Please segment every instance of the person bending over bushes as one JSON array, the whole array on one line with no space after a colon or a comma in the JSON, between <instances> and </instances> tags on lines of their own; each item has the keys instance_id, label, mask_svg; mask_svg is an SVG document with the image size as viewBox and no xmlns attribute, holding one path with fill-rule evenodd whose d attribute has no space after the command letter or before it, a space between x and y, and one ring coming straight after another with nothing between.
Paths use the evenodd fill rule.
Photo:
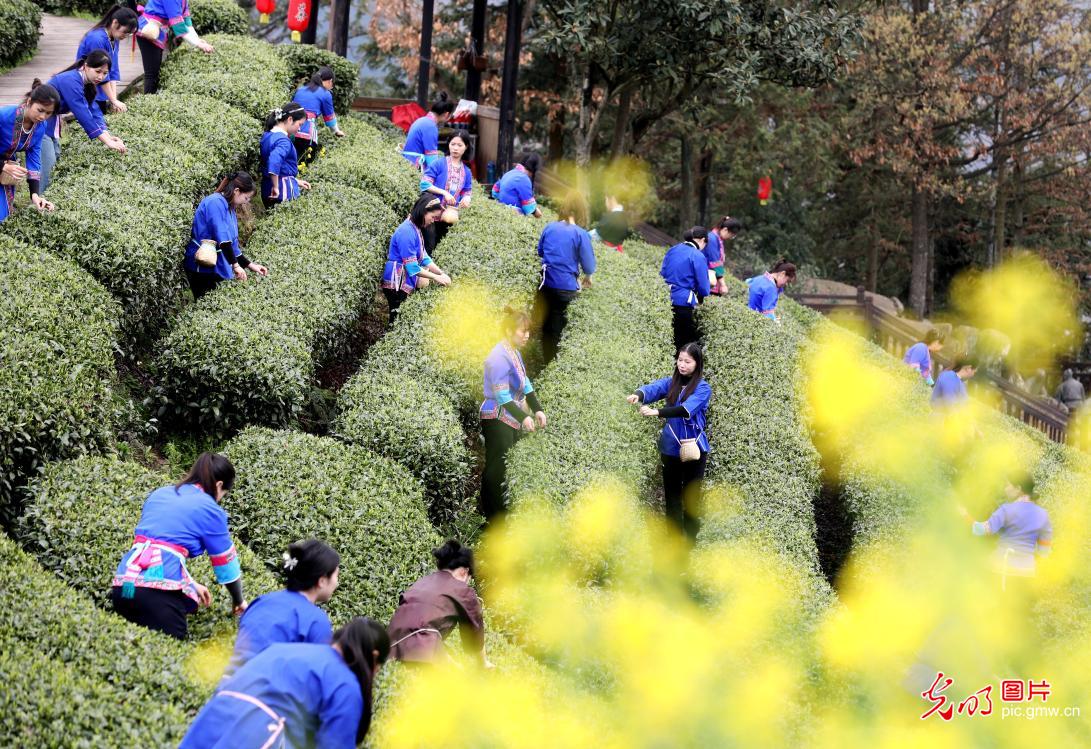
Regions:
<instances>
[{"instance_id":1,"label":"person bending over bushes","mask_svg":"<svg viewBox=\"0 0 1091 749\"><path fill-rule=\"evenodd\" d=\"M46 136L42 142L41 190L43 194L48 187L52 171L60 156L61 119L64 114L71 113L90 139L100 141L110 149L123 153L128 150L121 139L109 133L101 110L94 104L98 85L106 79L111 69L110 54L100 49L95 49L66 69L50 78L48 82L60 95L60 105L46 124ZM37 79L32 87L38 85Z\"/></svg>"},{"instance_id":2,"label":"person bending over bushes","mask_svg":"<svg viewBox=\"0 0 1091 749\"><path fill-rule=\"evenodd\" d=\"M535 175L539 168L541 159L537 153L527 152L521 157L520 162L502 176L492 187L492 195L500 203L511 206L525 215L540 218L543 214L538 206L534 194L534 181Z\"/></svg>"},{"instance_id":3,"label":"person bending over bushes","mask_svg":"<svg viewBox=\"0 0 1091 749\"><path fill-rule=\"evenodd\" d=\"M704 253L708 260L709 278L712 295L722 296L727 289L724 281L726 256L726 242L735 239L743 228L741 222L728 216L724 216L713 229L708 232Z\"/></svg>"},{"instance_id":4,"label":"person bending over bushes","mask_svg":"<svg viewBox=\"0 0 1091 749\"><path fill-rule=\"evenodd\" d=\"M904 357L904 363L919 372L925 383L930 386L934 384L932 372L932 354L937 353L942 350L944 345L942 337L939 331L933 328L929 330L921 341L908 348Z\"/></svg>"},{"instance_id":5,"label":"person bending over bushes","mask_svg":"<svg viewBox=\"0 0 1091 749\"><path fill-rule=\"evenodd\" d=\"M666 514L691 541L696 538L699 528L699 519L694 509L700 502L702 484L710 445L705 431L706 413L712 394L711 386L703 379L704 353L698 344L688 343L679 350L673 375L640 387L626 399L631 404L641 404L640 412L642 416L667 419L658 441L662 463ZM653 409L649 404L665 399L666 406Z\"/></svg>"},{"instance_id":6,"label":"person bending over bushes","mask_svg":"<svg viewBox=\"0 0 1091 749\"><path fill-rule=\"evenodd\" d=\"M13 213L16 187L19 182L26 180L31 193L31 203L41 211L53 210L53 204L41 197L41 161L42 143L47 131L46 121L50 119L60 105L60 95L54 87L35 81L35 88L26 94L23 105L0 107L0 192L0 223ZM26 166L21 166L16 159L20 152L25 153Z\"/></svg>"},{"instance_id":7,"label":"person bending over bushes","mask_svg":"<svg viewBox=\"0 0 1091 749\"><path fill-rule=\"evenodd\" d=\"M208 552L217 582L229 589L236 616L248 608L243 593L241 568L228 527L228 515L219 503L233 486L236 473L230 461L221 454L206 452L200 455L188 473L177 484L155 489L145 501L131 547L122 557L114 576L112 594L115 610L128 621L182 640L188 632L186 618L200 607L212 604L210 590L190 577L186 561Z\"/></svg>"},{"instance_id":8,"label":"person bending over bushes","mask_svg":"<svg viewBox=\"0 0 1091 749\"><path fill-rule=\"evenodd\" d=\"M326 126L333 131L336 137L342 137L346 134L339 126L336 115L333 97L331 92L335 82L334 72L329 66L322 66L310 79L308 83L298 89L293 96L293 101L303 107L306 113L306 120L296 135L294 143L299 163L306 165L313 161L319 154L317 116L321 114Z\"/></svg>"},{"instance_id":9,"label":"person bending over bushes","mask_svg":"<svg viewBox=\"0 0 1091 749\"><path fill-rule=\"evenodd\" d=\"M399 606L390 622L389 630L393 658L406 662L433 662L445 656L444 640L455 627L459 625L463 646L467 652L478 654L483 665L492 668L485 651L484 624L480 600L470 584L474 571L472 550L455 540L449 540L432 551L438 570L418 580L400 596Z\"/></svg>"},{"instance_id":10,"label":"person bending over bushes","mask_svg":"<svg viewBox=\"0 0 1091 749\"><path fill-rule=\"evenodd\" d=\"M455 133L449 141L449 156L433 160L425 170L420 182L420 190L434 194L441 198L444 210L439 221L432 224L431 229L433 234L430 240L426 234L426 243L430 244L429 251L434 250L435 246L442 240L450 226L459 221L459 210L469 206L472 193L472 173L463 159L467 151L467 143L463 135Z\"/></svg>"},{"instance_id":11,"label":"person bending over bushes","mask_svg":"<svg viewBox=\"0 0 1091 749\"><path fill-rule=\"evenodd\" d=\"M170 37L178 38L204 52L210 54L214 51L213 46L200 39L193 25L187 0L150 0L143 8L142 13L138 20L137 43L140 49L144 73L144 94L154 94L158 90L163 54Z\"/></svg>"},{"instance_id":12,"label":"person bending over bushes","mask_svg":"<svg viewBox=\"0 0 1091 749\"><path fill-rule=\"evenodd\" d=\"M416 119L410 126L402 152L403 157L415 166L423 170L434 161L442 158L442 153L439 149L439 126L445 124L451 117L457 104L450 99L447 92L440 92L432 104L429 112Z\"/></svg>"},{"instance_id":13,"label":"person bending over bushes","mask_svg":"<svg viewBox=\"0 0 1091 749\"><path fill-rule=\"evenodd\" d=\"M685 232L683 242L670 248L664 256L660 274L668 286L672 305L674 344L677 351L685 345L699 340L700 336L694 314L696 308L710 293L709 276L706 257L703 253L708 232L703 226L695 226Z\"/></svg>"},{"instance_id":14,"label":"person bending over bushes","mask_svg":"<svg viewBox=\"0 0 1091 749\"><path fill-rule=\"evenodd\" d=\"M246 172L235 172L224 178L215 192L202 200L195 213L184 261L187 278L195 300L210 292L223 280L247 280L247 270L262 276L269 275L265 266L252 262L239 251L237 212L239 208L248 204L254 195L255 187L251 176Z\"/></svg>"},{"instance_id":15,"label":"person bending over bushes","mask_svg":"<svg viewBox=\"0 0 1091 749\"><path fill-rule=\"evenodd\" d=\"M575 194L565 198L560 207L561 220L549 223L543 230L537 248L541 263L542 281L536 297L534 320L542 324L543 368L555 358L560 339L567 324L567 309L582 287L591 287L596 262L590 235L577 222L586 220L587 210L582 198Z\"/></svg>"},{"instance_id":16,"label":"person bending over bushes","mask_svg":"<svg viewBox=\"0 0 1091 749\"><path fill-rule=\"evenodd\" d=\"M260 151L262 175L262 199L265 207L270 208L275 204L289 201L299 197L301 189L311 189L307 181L298 179L298 169L297 153L293 141L306 119L306 111L299 103L290 102L271 111L265 120L265 132L261 138Z\"/></svg>"},{"instance_id":17,"label":"person bending over bushes","mask_svg":"<svg viewBox=\"0 0 1091 749\"><path fill-rule=\"evenodd\" d=\"M748 304L749 308L775 321L779 321L776 314L776 306L787 285L795 281L797 270L795 264L782 259L773 265L769 271L761 275L747 280L749 289L748 296Z\"/></svg>"},{"instance_id":18,"label":"person bending over bushes","mask_svg":"<svg viewBox=\"0 0 1091 749\"><path fill-rule=\"evenodd\" d=\"M479 412L486 453L481 492L481 512L488 521L505 510L506 468L506 454L519 438L522 432L532 432L547 425L547 418L527 373L520 351L526 344L530 337L531 319L527 313L510 310L505 310L504 331L505 339L494 347L484 362L484 399Z\"/></svg>"},{"instance_id":19,"label":"person bending over bushes","mask_svg":"<svg viewBox=\"0 0 1091 749\"><path fill-rule=\"evenodd\" d=\"M128 107L118 99L116 82L120 80L119 57L120 42L126 40L137 28L137 14L132 8L113 5L104 15L82 38L76 56L77 60L85 57L93 50L100 49L109 54L111 61L111 69L104 82L99 85L95 101L104 116L111 110L124 113Z\"/></svg>"},{"instance_id":20,"label":"person bending over bushes","mask_svg":"<svg viewBox=\"0 0 1091 749\"><path fill-rule=\"evenodd\" d=\"M255 657L224 682L197 715L180 744L178 749L237 749L241 747L319 747L323 749L354 749L365 737L372 719L374 678L390 654L390 642L386 628L367 617L356 617L334 634L332 644L284 643L273 645Z\"/></svg>"},{"instance_id":21,"label":"person bending over bushes","mask_svg":"<svg viewBox=\"0 0 1091 749\"><path fill-rule=\"evenodd\" d=\"M418 198L409 215L395 231L389 243L388 257L380 285L389 307L389 324L394 324L398 308L405 299L416 290L426 287L431 280L445 287L451 283L451 279L431 258L427 252L423 232L440 217L442 210L441 200L430 193L424 193Z\"/></svg>"},{"instance_id":22,"label":"person bending over bushes","mask_svg":"<svg viewBox=\"0 0 1091 749\"><path fill-rule=\"evenodd\" d=\"M317 604L328 602L338 587L340 556L334 549L318 539L292 543L284 554L282 572L285 579L285 590L259 596L250 602L240 620L233 654L225 672L226 679L252 658L273 644L302 642L328 644L332 637L332 627L328 616Z\"/></svg>"}]
</instances>

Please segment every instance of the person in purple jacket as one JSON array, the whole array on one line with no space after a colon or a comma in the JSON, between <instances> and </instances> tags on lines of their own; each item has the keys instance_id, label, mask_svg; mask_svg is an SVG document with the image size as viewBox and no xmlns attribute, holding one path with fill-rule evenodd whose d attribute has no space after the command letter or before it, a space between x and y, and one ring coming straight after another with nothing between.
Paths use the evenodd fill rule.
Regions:
<instances>
[{"instance_id":1,"label":"person in purple jacket","mask_svg":"<svg viewBox=\"0 0 1091 749\"><path fill-rule=\"evenodd\" d=\"M932 355L941 351L944 345L941 334L935 329L930 329L925 335L923 340L908 348L904 357L904 363L918 371L926 384L930 386L934 385L934 380L932 374Z\"/></svg>"},{"instance_id":2,"label":"person in purple jacket","mask_svg":"<svg viewBox=\"0 0 1091 749\"><path fill-rule=\"evenodd\" d=\"M1036 556L1043 556L1051 552L1053 530L1047 511L1034 501L1035 487L1033 478L1026 476L1009 482L1005 492L1010 501L1002 505L985 521L976 521L964 507L959 507L959 512L971 525L973 534L977 536L996 535L997 545L993 559L993 567L1001 576L1002 589L1007 590L1007 577L1033 577L1036 571Z\"/></svg>"}]
</instances>

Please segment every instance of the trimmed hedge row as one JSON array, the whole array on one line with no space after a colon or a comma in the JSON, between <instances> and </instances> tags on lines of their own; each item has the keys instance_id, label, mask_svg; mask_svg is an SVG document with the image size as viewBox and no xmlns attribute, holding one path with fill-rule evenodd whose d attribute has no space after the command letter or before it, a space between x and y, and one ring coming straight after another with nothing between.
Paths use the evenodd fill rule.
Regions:
<instances>
[{"instance_id":1,"label":"trimmed hedge row","mask_svg":"<svg viewBox=\"0 0 1091 749\"><path fill-rule=\"evenodd\" d=\"M270 110L285 103L290 96L291 71L273 45L249 37L224 34L211 34L204 39L215 47L215 53L209 55L187 45L172 52L164 63L162 73L162 87L176 94L207 96L239 108L262 122Z\"/></svg>"},{"instance_id":2,"label":"trimmed hedge row","mask_svg":"<svg viewBox=\"0 0 1091 749\"><path fill-rule=\"evenodd\" d=\"M455 292L458 285L483 284L487 298L480 302L490 309L480 311L482 318L496 319L506 302L526 307L537 284L539 264L534 250L543 222L525 219L504 206L484 198L479 191L471 208L463 212L462 221L451 229L436 252L436 261L453 276L453 285L447 289L436 287L412 295L400 308L395 326L369 350L366 361L341 391L334 431L346 440L380 451L406 465L425 485L433 520L448 519L457 512L468 487L470 465L474 463L458 418L459 414L472 425L481 395L481 360L477 352L453 337L445 341L442 355L435 341L436 328L450 311L444 305L445 295Z\"/></svg>"},{"instance_id":3,"label":"trimmed hedge row","mask_svg":"<svg viewBox=\"0 0 1091 749\"><path fill-rule=\"evenodd\" d=\"M814 615L832 601L832 591L822 575L818 557L814 503L821 485L820 457L811 440L805 416L806 409L798 371L802 339L798 326L789 319L778 326L747 308L742 284L732 283L732 296L707 301L702 307L700 318L705 337L705 375L713 388L707 427L713 444L708 466L707 514L698 539L703 546L743 539L764 551L775 553L800 572L809 595L807 611Z\"/></svg>"},{"instance_id":4,"label":"trimmed hedge row","mask_svg":"<svg viewBox=\"0 0 1091 749\"><path fill-rule=\"evenodd\" d=\"M147 182L191 202L197 202L214 188L226 165L247 164L255 160L262 131L260 123L240 110L206 97L195 98L165 91L161 95L136 97L128 113L107 116L111 132L124 140L130 152L122 155L85 138L73 138L58 164L57 175L60 181L77 179L92 174L107 174L123 184L135 169L141 170Z\"/></svg>"},{"instance_id":5,"label":"trimmed hedge row","mask_svg":"<svg viewBox=\"0 0 1091 749\"><path fill-rule=\"evenodd\" d=\"M341 183L382 197L385 202L402 220L419 195L419 175L398 152L398 142L352 114L339 118L342 129L346 131L346 137L339 140L337 149L326 154L308 168L308 180L313 183L330 182Z\"/></svg>"},{"instance_id":6,"label":"trimmed hedge row","mask_svg":"<svg viewBox=\"0 0 1091 749\"><path fill-rule=\"evenodd\" d=\"M274 47L289 67L293 90L308 82L319 67L328 66L334 71L334 86L332 90L335 109L340 115L347 114L359 92L359 70L357 65L335 53L311 45L297 44L284 44Z\"/></svg>"},{"instance_id":7,"label":"trimmed hedge row","mask_svg":"<svg viewBox=\"0 0 1091 749\"><path fill-rule=\"evenodd\" d=\"M250 33L249 17L235 0L187 0L195 29L202 37L214 34L228 34L245 36Z\"/></svg>"},{"instance_id":8,"label":"trimmed hedge row","mask_svg":"<svg viewBox=\"0 0 1091 749\"><path fill-rule=\"evenodd\" d=\"M186 309L162 344L162 353L158 356L160 416L185 428L215 434L229 434L248 425L284 426L292 422L306 404L315 385L316 368L342 348L358 318L370 307L375 293L375 277L385 258L384 238L396 227L396 217L377 196L339 184L319 183L304 197L276 208L257 227L246 250L249 257L269 267L270 276L227 285Z\"/></svg>"},{"instance_id":9,"label":"trimmed hedge row","mask_svg":"<svg viewBox=\"0 0 1091 749\"><path fill-rule=\"evenodd\" d=\"M6 270L0 282L0 328L4 331L0 360L0 507L12 499L15 488L40 471L44 463L108 444L112 440L111 421L114 393L114 350L122 308L80 267L33 249L0 234L0 263ZM4 515L12 508L2 507Z\"/></svg>"},{"instance_id":10,"label":"trimmed hedge row","mask_svg":"<svg viewBox=\"0 0 1091 749\"><path fill-rule=\"evenodd\" d=\"M0 706L0 744L7 746L111 746L134 745L159 746L179 740L186 727L185 715L197 711L209 691L191 679L187 668L188 646L134 625L96 607L85 595L70 588L47 571L0 533L0 671L5 675Z\"/></svg>"},{"instance_id":11,"label":"trimmed hedge row","mask_svg":"<svg viewBox=\"0 0 1091 749\"><path fill-rule=\"evenodd\" d=\"M247 430L228 444L225 451L238 466L245 467L233 492L224 500L238 535L269 564L279 564L282 552L292 540L319 538L333 546L341 555L340 587L328 606L332 619L342 622L361 613L386 622L397 606L400 592L429 571L430 551L440 542L428 521L420 482L411 476L403 466L370 451L334 440L300 433L255 428Z\"/></svg>"},{"instance_id":12,"label":"trimmed hedge row","mask_svg":"<svg viewBox=\"0 0 1091 749\"><path fill-rule=\"evenodd\" d=\"M15 66L32 55L38 44L41 10L29 0L0 0L0 67Z\"/></svg>"},{"instance_id":13,"label":"trimmed hedge row","mask_svg":"<svg viewBox=\"0 0 1091 749\"><path fill-rule=\"evenodd\" d=\"M631 485L641 496L650 499L659 462L655 438L656 421L642 417L624 400L637 386L670 374L672 370L672 332L669 311L656 269L597 244L598 267L592 288L581 293L568 309L569 321L556 358L535 381L550 424L548 428L522 438L508 455L508 475L512 502L542 496L562 504L598 476L609 476Z\"/></svg>"},{"instance_id":14,"label":"trimmed hedge row","mask_svg":"<svg viewBox=\"0 0 1091 749\"><path fill-rule=\"evenodd\" d=\"M34 486L18 531L22 543L42 565L70 586L93 597L100 606L109 607L110 584L121 555L130 545L143 502L153 489L171 483L171 478L148 470L141 465L111 457L85 457L74 460L51 464ZM214 579L206 556L190 562L190 570L195 579L208 585L214 597L213 606L190 618L191 637L230 636L235 628L227 594L212 583ZM268 572L247 547L236 538L248 599L280 587L274 576ZM244 476L253 469L240 463L240 476ZM237 533L232 520L232 533Z\"/></svg>"}]
</instances>

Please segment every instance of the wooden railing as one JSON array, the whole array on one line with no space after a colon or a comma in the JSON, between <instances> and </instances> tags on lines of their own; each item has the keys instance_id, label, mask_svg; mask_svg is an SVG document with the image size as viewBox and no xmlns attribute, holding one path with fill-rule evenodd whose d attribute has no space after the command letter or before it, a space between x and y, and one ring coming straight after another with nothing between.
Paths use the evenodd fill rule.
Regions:
<instances>
[{"instance_id":1,"label":"wooden railing","mask_svg":"<svg viewBox=\"0 0 1091 749\"><path fill-rule=\"evenodd\" d=\"M897 359L903 358L906 350L920 339L919 331L905 320L876 306L863 287L859 287L855 295L837 294L799 294L792 297L797 302L823 313L839 310L853 312L862 316L871 332L872 340ZM1053 441L1064 443L1071 437L1073 443L1082 444L1084 435L1069 434L1069 414L1053 402L1036 397L1004 379L982 370L971 382L971 389L990 388L1000 396L999 408L1005 413L1042 432ZM940 353L933 357L934 363L949 367L954 363Z\"/></svg>"}]
</instances>

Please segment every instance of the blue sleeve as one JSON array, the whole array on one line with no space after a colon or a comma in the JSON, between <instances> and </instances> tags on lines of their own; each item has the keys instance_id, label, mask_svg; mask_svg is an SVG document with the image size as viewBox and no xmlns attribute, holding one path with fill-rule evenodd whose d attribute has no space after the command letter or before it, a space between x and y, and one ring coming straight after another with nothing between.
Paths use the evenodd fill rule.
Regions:
<instances>
[{"instance_id":1,"label":"blue sleeve","mask_svg":"<svg viewBox=\"0 0 1091 749\"><path fill-rule=\"evenodd\" d=\"M332 642L332 637L333 633L331 624L327 616L315 616L305 636L305 641L310 643L321 644L328 644Z\"/></svg>"},{"instance_id":2,"label":"blue sleeve","mask_svg":"<svg viewBox=\"0 0 1091 749\"><path fill-rule=\"evenodd\" d=\"M534 392L535 388L530 378L525 376L524 381L523 394L525 395Z\"/></svg>"},{"instance_id":3,"label":"blue sleeve","mask_svg":"<svg viewBox=\"0 0 1091 749\"><path fill-rule=\"evenodd\" d=\"M661 400L666 397L669 387L671 378L665 377L636 389L642 395L644 404L649 404Z\"/></svg>"},{"instance_id":4,"label":"blue sleeve","mask_svg":"<svg viewBox=\"0 0 1091 749\"><path fill-rule=\"evenodd\" d=\"M761 310L762 314L769 316L774 316L774 312L779 298L779 294L774 285L773 287L767 287L762 289L760 297Z\"/></svg>"},{"instance_id":5,"label":"blue sleeve","mask_svg":"<svg viewBox=\"0 0 1091 749\"><path fill-rule=\"evenodd\" d=\"M708 264L711 265L719 262L720 258L720 252L719 247L712 238L714 236L714 232L710 232L706 239L706 245L703 252Z\"/></svg>"},{"instance_id":6,"label":"blue sleeve","mask_svg":"<svg viewBox=\"0 0 1091 749\"><path fill-rule=\"evenodd\" d=\"M82 83L77 87L76 80L82 80L77 73L76 77L67 76L61 77L58 82L62 99L91 140L96 139L107 130L101 111L97 105L89 105L85 98Z\"/></svg>"},{"instance_id":7,"label":"blue sleeve","mask_svg":"<svg viewBox=\"0 0 1091 749\"><path fill-rule=\"evenodd\" d=\"M537 251L540 258L544 260L545 256L545 246L548 234L549 234L552 224L548 224L543 230L539 238L537 246Z\"/></svg>"},{"instance_id":8,"label":"blue sleeve","mask_svg":"<svg viewBox=\"0 0 1091 749\"><path fill-rule=\"evenodd\" d=\"M120 42L112 42L108 44L111 57L111 69L106 80L109 81L120 81L119 56Z\"/></svg>"},{"instance_id":9,"label":"blue sleeve","mask_svg":"<svg viewBox=\"0 0 1091 749\"><path fill-rule=\"evenodd\" d=\"M468 198L472 197L473 183L473 179L472 174L468 165L465 165L463 172L463 180L462 193L458 196L460 203L463 198Z\"/></svg>"},{"instance_id":10,"label":"blue sleeve","mask_svg":"<svg viewBox=\"0 0 1091 749\"><path fill-rule=\"evenodd\" d=\"M443 187L440 173L441 165L445 165L445 159L436 159L424 169L420 183L420 188L422 192L433 186L440 185L438 186Z\"/></svg>"},{"instance_id":11,"label":"blue sleeve","mask_svg":"<svg viewBox=\"0 0 1091 749\"><path fill-rule=\"evenodd\" d=\"M595 271L597 266L590 235L585 231L581 229L579 236L579 240L580 244L579 251L580 264L585 275L592 275Z\"/></svg>"},{"instance_id":12,"label":"blue sleeve","mask_svg":"<svg viewBox=\"0 0 1091 749\"><path fill-rule=\"evenodd\" d=\"M1004 505L1001 505L986 522L985 525L989 533L994 534L998 533L1004 526L1006 521L1004 509Z\"/></svg>"},{"instance_id":13,"label":"blue sleeve","mask_svg":"<svg viewBox=\"0 0 1091 749\"><path fill-rule=\"evenodd\" d=\"M26 150L26 167L28 172L29 179L40 179L41 173L41 144L45 134L45 123L41 123L36 129Z\"/></svg>"},{"instance_id":14,"label":"blue sleeve","mask_svg":"<svg viewBox=\"0 0 1091 749\"><path fill-rule=\"evenodd\" d=\"M205 514L201 536L201 542L210 559L217 582L221 584L228 584L241 578L241 568L237 553L228 529L226 512L217 506Z\"/></svg>"},{"instance_id":15,"label":"blue sleeve","mask_svg":"<svg viewBox=\"0 0 1091 749\"><path fill-rule=\"evenodd\" d=\"M363 711L363 702L359 688L354 677L352 682L342 681L334 686L332 692L323 695L318 717L319 726L315 736L314 746L324 749L356 749L356 737Z\"/></svg>"},{"instance_id":16,"label":"blue sleeve","mask_svg":"<svg viewBox=\"0 0 1091 749\"><path fill-rule=\"evenodd\" d=\"M421 129L421 142L425 153L438 151L438 138L439 140L438 126L429 119Z\"/></svg>"},{"instance_id":17,"label":"blue sleeve","mask_svg":"<svg viewBox=\"0 0 1091 749\"><path fill-rule=\"evenodd\" d=\"M706 297L710 294L711 288L708 273L707 263L704 260L704 256L700 253L693 255L693 269L697 285L697 292L701 297Z\"/></svg>"},{"instance_id":18,"label":"blue sleeve","mask_svg":"<svg viewBox=\"0 0 1091 749\"><path fill-rule=\"evenodd\" d=\"M533 186L529 178L527 177L517 181L515 190L520 203L520 208L525 215L533 214L537 209L537 205L533 193Z\"/></svg>"},{"instance_id":19,"label":"blue sleeve","mask_svg":"<svg viewBox=\"0 0 1091 749\"><path fill-rule=\"evenodd\" d=\"M706 381L701 380L692 394L685 399L680 405L685 409L691 418L696 415L706 410L710 401L712 393L711 387Z\"/></svg>"},{"instance_id":20,"label":"blue sleeve","mask_svg":"<svg viewBox=\"0 0 1091 749\"><path fill-rule=\"evenodd\" d=\"M87 56L93 49L97 48L92 41L92 32L88 32L81 39L76 55L76 62Z\"/></svg>"}]
</instances>

